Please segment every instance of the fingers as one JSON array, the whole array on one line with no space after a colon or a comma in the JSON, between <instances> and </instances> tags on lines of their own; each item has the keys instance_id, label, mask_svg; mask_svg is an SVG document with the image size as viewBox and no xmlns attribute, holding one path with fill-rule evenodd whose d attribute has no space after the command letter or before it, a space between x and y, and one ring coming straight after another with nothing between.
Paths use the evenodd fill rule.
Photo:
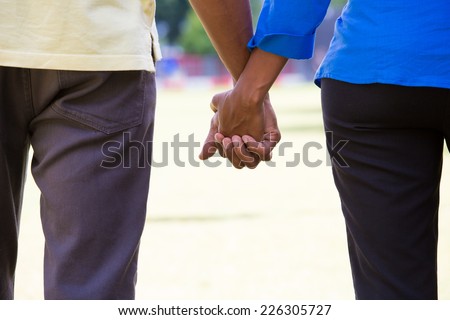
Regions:
<instances>
[{"instance_id":1,"label":"fingers","mask_svg":"<svg viewBox=\"0 0 450 320\"><path fill-rule=\"evenodd\" d=\"M246 135L243 136L242 139L248 151L254 153L259 157L261 161L270 161L272 157L272 151L281 138L279 131L273 131L275 132L266 133L264 136L263 141L259 142L254 139L253 137Z\"/></svg>"},{"instance_id":2,"label":"fingers","mask_svg":"<svg viewBox=\"0 0 450 320\"><path fill-rule=\"evenodd\" d=\"M198 156L201 160L205 160L213 156L218 151L221 156L228 159L235 168L242 169L243 167L247 167L251 169L256 168L261 161L270 161L272 157L272 151L281 138L278 133L268 133L264 135L264 140L260 142L256 141L253 137L246 135L241 138L241 137L235 135L231 138L223 136L221 133L215 133L211 129Z\"/></svg>"},{"instance_id":3,"label":"fingers","mask_svg":"<svg viewBox=\"0 0 450 320\"><path fill-rule=\"evenodd\" d=\"M203 145L202 149L199 155L199 159L201 160L205 160L211 157L216 153L217 149L218 149L215 141L210 141L206 140Z\"/></svg>"},{"instance_id":4,"label":"fingers","mask_svg":"<svg viewBox=\"0 0 450 320\"><path fill-rule=\"evenodd\" d=\"M253 137L249 136L243 136L242 138L249 152L251 152L255 154L263 161L269 161L271 158L271 149L267 147L265 143L256 141Z\"/></svg>"},{"instance_id":5,"label":"fingers","mask_svg":"<svg viewBox=\"0 0 450 320\"><path fill-rule=\"evenodd\" d=\"M243 130L252 135L239 136L238 134L243 131L236 127L232 127L229 131L226 130L227 126L224 124L236 122L235 118L229 119L225 106L230 104L230 91L215 94L211 101L210 106L215 115L212 122L211 128L200 155L200 159L204 160L214 155L216 151L219 151L220 155L228 159L234 167L240 169L244 167L254 168L262 161L270 161L272 156L272 151L281 138L277 123L276 116L271 105L268 95L267 95L263 104L265 113L264 122L264 134L259 135L255 134L255 130L250 130L248 126ZM224 137L227 131L230 135ZM258 140L254 139L252 136L257 136Z\"/></svg>"},{"instance_id":6,"label":"fingers","mask_svg":"<svg viewBox=\"0 0 450 320\"><path fill-rule=\"evenodd\" d=\"M216 143L222 146L224 155L225 159L226 158L231 162L234 167L238 169L241 169L246 166L244 164L237 155L234 146L232 139L228 137L224 137L224 136L220 134L215 135L216 139Z\"/></svg>"},{"instance_id":7,"label":"fingers","mask_svg":"<svg viewBox=\"0 0 450 320\"><path fill-rule=\"evenodd\" d=\"M236 168L240 169L246 167L252 169L257 167L261 160L258 156L248 151L241 137L237 136L234 136L231 138L223 136L221 133L216 133L215 136L216 145L218 145L222 147L223 154L221 154L223 157L228 159L232 164Z\"/></svg>"},{"instance_id":8,"label":"fingers","mask_svg":"<svg viewBox=\"0 0 450 320\"><path fill-rule=\"evenodd\" d=\"M225 137L224 135L220 133L216 133L214 136L214 137L219 153L221 157L226 158L224 151L224 149L222 145L222 141Z\"/></svg>"},{"instance_id":9,"label":"fingers","mask_svg":"<svg viewBox=\"0 0 450 320\"><path fill-rule=\"evenodd\" d=\"M260 158L254 154L250 153L247 149L241 137L236 135L232 137L233 149L236 155L240 160L243 165L251 169L256 168L260 161Z\"/></svg>"},{"instance_id":10,"label":"fingers","mask_svg":"<svg viewBox=\"0 0 450 320\"><path fill-rule=\"evenodd\" d=\"M215 114L211 120L210 127L208 134L205 140L201 151L199 155L200 160L205 160L213 156L217 150L222 154L223 153L222 148L222 146L215 141L215 135L217 132L218 123L217 120L217 114Z\"/></svg>"}]
</instances>

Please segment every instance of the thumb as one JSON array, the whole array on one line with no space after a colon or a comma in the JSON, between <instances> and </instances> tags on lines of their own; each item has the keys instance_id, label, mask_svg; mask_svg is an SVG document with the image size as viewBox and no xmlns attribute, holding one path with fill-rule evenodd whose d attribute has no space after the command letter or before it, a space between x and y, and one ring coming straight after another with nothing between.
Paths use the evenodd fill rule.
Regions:
<instances>
[{"instance_id":1,"label":"thumb","mask_svg":"<svg viewBox=\"0 0 450 320\"><path fill-rule=\"evenodd\" d=\"M210 128L207 136L202 147L202 149L199 155L200 160L205 160L209 158L214 155L217 150L217 145L214 137L217 132L217 114L215 114L212 119L211 122Z\"/></svg>"},{"instance_id":2,"label":"thumb","mask_svg":"<svg viewBox=\"0 0 450 320\"><path fill-rule=\"evenodd\" d=\"M199 155L200 160L205 160L209 158L214 155L217 150L216 142L214 137L215 131L213 128L210 128L209 132L203 144L202 149Z\"/></svg>"},{"instance_id":3,"label":"thumb","mask_svg":"<svg viewBox=\"0 0 450 320\"><path fill-rule=\"evenodd\" d=\"M224 92L220 93L214 95L211 101L210 106L213 111L216 112L220 109L220 107L223 103L229 93L229 91Z\"/></svg>"},{"instance_id":4,"label":"thumb","mask_svg":"<svg viewBox=\"0 0 450 320\"><path fill-rule=\"evenodd\" d=\"M217 150L216 144L215 141L213 141L206 139L202 147L202 149L199 155L199 159L201 160L205 160L209 158L215 154Z\"/></svg>"}]
</instances>

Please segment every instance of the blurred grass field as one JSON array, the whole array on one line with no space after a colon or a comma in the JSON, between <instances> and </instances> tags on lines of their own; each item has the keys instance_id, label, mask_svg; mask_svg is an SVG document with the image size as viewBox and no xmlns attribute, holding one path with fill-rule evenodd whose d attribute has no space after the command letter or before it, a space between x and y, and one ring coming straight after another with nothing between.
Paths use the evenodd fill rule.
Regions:
<instances>
[{"instance_id":1,"label":"blurred grass field","mask_svg":"<svg viewBox=\"0 0 450 320\"><path fill-rule=\"evenodd\" d=\"M141 243L137 293L138 299L354 299L346 246L344 222L341 214L339 200L332 181L331 169L327 164L321 114L319 89L311 85L298 84L274 88L271 96L285 143L284 156L278 148L274 153L274 168L262 163L256 170L238 170L231 168L221 158L219 167L207 167L204 163L189 161L188 149L181 152L178 158L185 162L185 167L176 166L170 144L178 133L179 141L188 141L189 134L202 143L209 126L210 117L209 102L214 91L201 89L183 90L159 90L155 131L154 158L159 164L167 159L168 165L153 168L148 208L148 220ZM39 221L39 193L30 175L26 187L20 237L19 257L16 280L16 299L43 299L42 262L44 242ZM450 159L446 154L441 191L440 236L439 257L440 299L450 299L450 196ZM316 143L305 158L303 147L310 142ZM165 160L163 145L169 146ZM300 154L300 162L294 165L296 155ZM315 167L308 166L306 162L318 164L322 163ZM195 157L200 150L198 146L194 151Z\"/></svg>"}]
</instances>

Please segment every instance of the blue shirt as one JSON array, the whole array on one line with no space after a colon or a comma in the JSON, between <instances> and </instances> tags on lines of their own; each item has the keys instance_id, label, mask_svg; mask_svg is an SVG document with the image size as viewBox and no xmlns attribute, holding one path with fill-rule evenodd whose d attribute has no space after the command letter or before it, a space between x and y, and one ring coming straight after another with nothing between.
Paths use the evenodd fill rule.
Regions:
<instances>
[{"instance_id":1,"label":"blue shirt","mask_svg":"<svg viewBox=\"0 0 450 320\"><path fill-rule=\"evenodd\" d=\"M342 13L336 22L334 35L327 53L316 74L315 82L320 86L320 78L331 78L357 84L380 83L410 86L421 86L450 88L450 0L349 0ZM249 43L249 48L258 47L263 50L293 59L306 59L312 57L315 30L324 18L330 0L265 0L254 36Z\"/></svg>"}]
</instances>

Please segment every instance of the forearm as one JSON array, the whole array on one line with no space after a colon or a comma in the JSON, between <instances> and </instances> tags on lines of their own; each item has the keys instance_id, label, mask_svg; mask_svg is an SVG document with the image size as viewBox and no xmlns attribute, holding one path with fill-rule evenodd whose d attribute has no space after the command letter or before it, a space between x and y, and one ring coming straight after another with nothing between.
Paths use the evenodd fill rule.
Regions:
<instances>
[{"instance_id":1,"label":"forearm","mask_svg":"<svg viewBox=\"0 0 450 320\"><path fill-rule=\"evenodd\" d=\"M246 65L250 55L247 44L253 35L252 19L250 5L248 0L189 0L194 10L201 21L214 47L223 63L235 81L239 78Z\"/></svg>"},{"instance_id":2,"label":"forearm","mask_svg":"<svg viewBox=\"0 0 450 320\"><path fill-rule=\"evenodd\" d=\"M281 72L288 60L287 58L277 55L255 48L252 52L246 66L238 80L233 91L234 91L241 101L241 105L250 107L261 105L266 95Z\"/></svg>"}]
</instances>

